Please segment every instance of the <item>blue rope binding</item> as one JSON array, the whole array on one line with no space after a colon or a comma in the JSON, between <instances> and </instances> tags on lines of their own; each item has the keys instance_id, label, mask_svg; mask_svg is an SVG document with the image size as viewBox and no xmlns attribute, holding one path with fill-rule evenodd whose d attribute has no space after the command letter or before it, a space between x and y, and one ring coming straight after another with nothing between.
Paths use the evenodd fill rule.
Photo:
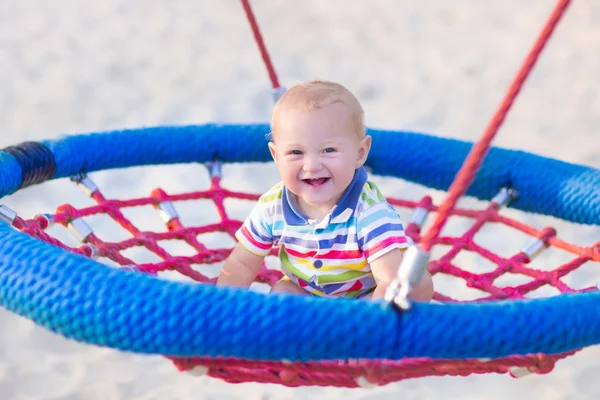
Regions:
<instances>
[{"instance_id":1,"label":"blue rope binding","mask_svg":"<svg viewBox=\"0 0 600 400\"><path fill-rule=\"evenodd\" d=\"M381 302L371 301L260 294L238 289L165 281L149 276L111 269L92 260L67 252L15 230L7 224L0 222L0 305L68 338L127 351L174 356L217 356L264 360L320 360L354 358L399 359L405 357L464 359L535 353L560 353L600 343L600 293L565 294L546 299L460 304L416 304L410 312L402 314ZM41 163L54 163L53 180L78 173L133 166L211 161L217 159L227 162L265 162L271 160L266 144L267 125L204 125L184 127L164 127L75 136L40 142L53 156L35 146ZM509 184L521 194L510 206L579 223L600 225L600 171L520 152L494 148L490 152L468 194L483 199L489 199L503 186ZM396 176L438 189L447 189L471 147L470 143L413 133L371 130L373 146L368 165L375 174ZM36 183L28 169L32 161L20 151L17 157L10 151L0 151L0 197L15 192L27 178ZM48 166L34 166L48 175Z\"/></svg>"}]
</instances>

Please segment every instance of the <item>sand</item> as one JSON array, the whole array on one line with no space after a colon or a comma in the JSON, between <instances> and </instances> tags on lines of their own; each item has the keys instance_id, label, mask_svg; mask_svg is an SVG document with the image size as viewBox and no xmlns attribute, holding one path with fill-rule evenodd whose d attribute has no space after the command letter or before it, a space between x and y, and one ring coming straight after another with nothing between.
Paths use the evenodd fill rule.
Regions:
<instances>
[{"instance_id":1,"label":"sand","mask_svg":"<svg viewBox=\"0 0 600 400\"><path fill-rule=\"evenodd\" d=\"M0 147L67 134L156 125L216 122L268 122L271 104L268 78L238 1L79 1L3 0L0 6ZM362 101L370 127L427 132L446 137L476 140L487 124L521 62L553 6L553 1L527 1L483 2L475 0L441 1L302 1L262 0L252 2L283 85L311 78L336 79L352 89ZM291 388L256 384L230 385L209 377L194 377L177 372L164 358L135 355L76 343L46 331L24 319L0 309L0 399L298 399L318 397L330 399L591 399L600 396L600 389L594 381L600 371L598 347L590 348L560 363L550 375L514 379L506 375L414 379L374 389ZM600 168L600 84L597 78L600 67L600 10L592 0L574 1L500 132L494 144ZM205 181L196 176L199 167L179 166L159 174L152 168L94 175L98 185L115 196L130 196L132 191L146 193L157 184L168 190L186 190ZM54 182L27 189L1 200L24 216L50 211L63 202L84 203L86 199L66 182ZM600 238L600 228L565 224L549 219L522 215L526 221L539 227L549 223L557 226L562 237L589 245ZM233 187L259 193L278 178L272 167L259 179L248 179L254 172L228 169L227 183ZM394 181L380 180L386 194L418 198L425 190ZM522 245L509 235L496 240L499 245ZM593 268L579 283L595 279Z\"/></svg>"}]
</instances>

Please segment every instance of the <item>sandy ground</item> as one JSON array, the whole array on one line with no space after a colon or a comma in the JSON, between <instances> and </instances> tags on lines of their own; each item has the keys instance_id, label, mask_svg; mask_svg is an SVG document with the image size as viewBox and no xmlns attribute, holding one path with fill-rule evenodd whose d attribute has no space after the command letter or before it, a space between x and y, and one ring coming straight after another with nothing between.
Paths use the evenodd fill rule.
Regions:
<instances>
[{"instance_id":1,"label":"sandy ground","mask_svg":"<svg viewBox=\"0 0 600 400\"><path fill-rule=\"evenodd\" d=\"M72 133L166 124L268 121L271 104L269 83L239 1L147 1L3 0L0 4L0 146ZM368 126L429 132L442 136L477 140L553 5L549 0L485 2L475 0L439 1L350 0L289 2L281 0L258 0L253 3L282 82L286 85L313 77L340 81L353 90L364 104ZM206 377L198 378L179 373L161 357L139 356L75 343L41 329L25 319L0 310L0 399L302 399L317 396L330 399L591 399L600 396L600 388L594 383L600 370L597 346L559 363L550 375L516 379L498 375L417 379L368 390L320 388L291 389L279 386L251 384L231 385ZM600 81L600 9L593 0L581 0L573 3L494 144L600 168ZM168 191L184 190L204 182L193 167L180 165L158 175L154 168L96 175L97 183L113 196L132 196L124 188L146 193L158 184ZM51 182L1 200L25 216L52 210L64 201L84 202L67 182ZM556 225L564 238L588 245L600 238L600 228L576 226L538 217L521 217L540 227L549 223ZM278 177L272 168L259 180L248 178L257 171L230 169L227 176L227 185L259 193ZM380 180L387 195L420 196L424 189L389 180ZM581 284L594 282L597 264L571 282ZM496 243L522 245L508 234Z\"/></svg>"}]
</instances>

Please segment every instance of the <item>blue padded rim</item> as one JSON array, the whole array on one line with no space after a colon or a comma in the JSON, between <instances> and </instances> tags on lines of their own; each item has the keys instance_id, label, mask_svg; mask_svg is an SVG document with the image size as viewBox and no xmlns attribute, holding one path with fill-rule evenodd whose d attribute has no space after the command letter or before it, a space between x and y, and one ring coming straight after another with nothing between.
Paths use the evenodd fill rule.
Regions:
<instances>
[{"instance_id":1,"label":"blue padded rim","mask_svg":"<svg viewBox=\"0 0 600 400\"><path fill-rule=\"evenodd\" d=\"M600 343L600 293L581 293L534 300L460 304L416 304L410 312L401 314L381 302L346 299L315 298L307 296L265 295L237 289L165 281L150 276L113 269L32 238L0 222L0 304L48 329L78 341L134 352L180 356L217 356L264 360L317 360L355 358L399 359L404 357L463 358L492 358L517 354L542 353L550 354L564 352Z\"/></svg>"},{"instance_id":2,"label":"blue padded rim","mask_svg":"<svg viewBox=\"0 0 600 400\"><path fill-rule=\"evenodd\" d=\"M527 301L506 301L476 304L417 304L410 313L400 314L379 302L276 295L267 296L242 290L163 281L152 277L116 270L41 242L0 223L0 305L56 332L79 341L136 352L182 356L217 356L262 359L313 360L319 359L428 357L435 358L491 358L517 354L566 352L600 342L600 293L584 293ZM209 161L217 158L227 162L269 161L269 156L264 137L269 128L265 125L208 125L192 127L167 127L74 136L42 143L52 151L56 165L55 179L80 172L143 165ZM510 182L522 194L513 206L580 222L598 224L600 173L594 169L503 149L493 148L469 194L490 199L499 187ZM375 174L398 176L440 189L446 189L471 145L463 142L410 133L371 130L374 142L369 164ZM17 190L22 175L21 166L11 154L0 152L0 187L2 196Z\"/></svg>"},{"instance_id":3,"label":"blue padded rim","mask_svg":"<svg viewBox=\"0 0 600 400\"><path fill-rule=\"evenodd\" d=\"M197 126L165 127L148 128L69 136L42 142L54 155L56 170L53 178L67 177L78 173L134 166L198 162L202 163L218 159L224 162L267 162L272 160L266 145L269 126L265 124L243 125L222 125L209 124ZM519 192L519 197L509 205L525 211L547 215L578 223L600 225L600 170L542 157L520 151L492 148L467 194L488 201L505 185L510 185ZM376 130L372 129L367 132L373 136L373 145L367 164L375 174L398 177L440 190L448 188L470 149L472 143L409 132ZM19 189L21 172L16 169L10 155L0 151L0 198Z\"/></svg>"}]
</instances>

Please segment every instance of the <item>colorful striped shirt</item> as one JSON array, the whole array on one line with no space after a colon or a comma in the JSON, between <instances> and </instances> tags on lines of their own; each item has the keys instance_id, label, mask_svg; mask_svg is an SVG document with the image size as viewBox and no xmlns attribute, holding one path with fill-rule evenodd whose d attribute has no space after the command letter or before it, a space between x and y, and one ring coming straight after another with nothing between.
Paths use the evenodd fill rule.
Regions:
<instances>
[{"instance_id":1,"label":"colorful striped shirt","mask_svg":"<svg viewBox=\"0 0 600 400\"><path fill-rule=\"evenodd\" d=\"M398 213L385 199L375 184L369 181L365 169L360 167L338 203L321 221L310 220L301 212L295 197L281 182L263 194L240 229L236 233L236 238L249 252L266 257L273 246L279 246L279 256L284 276L313 295L340 297L360 297L374 290L376 283L369 264L378 258L395 249L405 250L409 245L409 239L405 234Z\"/></svg>"}]
</instances>

